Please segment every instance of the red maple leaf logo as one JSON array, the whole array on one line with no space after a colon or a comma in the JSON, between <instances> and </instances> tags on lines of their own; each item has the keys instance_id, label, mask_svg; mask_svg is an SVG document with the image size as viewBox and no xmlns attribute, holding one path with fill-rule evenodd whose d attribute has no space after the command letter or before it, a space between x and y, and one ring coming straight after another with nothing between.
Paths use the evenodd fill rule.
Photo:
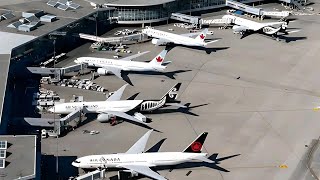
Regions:
<instances>
[{"instance_id":1,"label":"red maple leaf logo","mask_svg":"<svg viewBox=\"0 0 320 180\"><path fill-rule=\"evenodd\" d=\"M195 142L191 144L191 149L195 152L197 152L201 150L202 146L203 145L199 142Z\"/></svg>"},{"instance_id":2,"label":"red maple leaf logo","mask_svg":"<svg viewBox=\"0 0 320 180\"><path fill-rule=\"evenodd\" d=\"M159 55L156 59L157 62L162 62L163 61L163 57L162 59Z\"/></svg>"},{"instance_id":3,"label":"red maple leaf logo","mask_svg":"<svg viewBox=\"0 0 320 180\"><path fill-rule=\"evenodd\" d=\"M200 34L200 38L203 39L206 37L202 34Z\"/></svg>"}]
</instances>

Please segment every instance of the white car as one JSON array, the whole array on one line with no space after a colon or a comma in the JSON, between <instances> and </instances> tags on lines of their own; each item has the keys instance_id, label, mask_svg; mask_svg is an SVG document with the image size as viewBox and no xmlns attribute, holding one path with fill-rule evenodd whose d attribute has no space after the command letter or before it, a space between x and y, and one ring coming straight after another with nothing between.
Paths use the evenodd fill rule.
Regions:
<instances>
[{"instance_id":1,"label":"white car","mask_svg":"<svg viewBox=\"0 0 320 180\"><path fill-rule=\"evenodd\" d=\"M212 31L208 31L207 34L209 35L213 35L215 33Z\"/></svg>"},{"instance_id":2,"label":"white car","mask_svg":"<svg viewBox=\"0 0 320 180\"><path fill-rule=\"evenodd\" d=\"M41 132L41 137L42 139L47 138L47 133L46 129L42 129Z\"/></svg>"}]
</instances>

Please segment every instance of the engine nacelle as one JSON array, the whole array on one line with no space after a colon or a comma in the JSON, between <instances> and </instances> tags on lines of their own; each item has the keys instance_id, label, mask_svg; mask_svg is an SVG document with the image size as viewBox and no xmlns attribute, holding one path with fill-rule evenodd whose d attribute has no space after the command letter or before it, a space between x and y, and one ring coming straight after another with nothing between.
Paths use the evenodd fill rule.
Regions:
<instances>
[{"instance_id":1,"label":"engine nacelle","mask_svg":"<svg viewBox=\"0 0 320 180\"><path fill-rule=\"evenodd\" d=\"M98 68L97 71L98 74L101 75L106 75L110 73L106 70L107 69L102 68Z\"/></svg>"},{"instance_id":2,"label":"engine nacelle","mask_svg":"<svg viewBox=\"0 0 320 180\"><path fill-rule=\"evenodd\" d=\"M233 33L236 34L241 34L244 33L240 30L237 30L242 26L236 25L235 25L231 28L233 29Z\"/></svg>"},{"instance_id":3,"label":"engine nacelle","mask_svg":"<svg viewBox=\"0 0 320 180\"><path fill-rule=\"evenodd\" d=\"M153 38L152 40L152 44L160 46L158 45L166 45L167 43L162 41L159 39Z\"/></svg>"},{"instance_id":4,"label":"engine nacelle","mask_svg":"<svg viewBox=\"0 0 320 180\"><path fill-rule=\"evenodd\" d=\"M156 38L152 39L152 44L159 45L158 43L159 39L154 39Z\"/></svg>"},{"instance_id":5,"label":"engine nacelle","mask_svg":"<svg viewBox=\"0 0 320 180\"><path fill-rule=\"evenodd\" d=\"M112 117L116 117L114 115L110 114L100 114L97 116L97 120L100 122L108 122Z\"/></svg>"}]
</instances>

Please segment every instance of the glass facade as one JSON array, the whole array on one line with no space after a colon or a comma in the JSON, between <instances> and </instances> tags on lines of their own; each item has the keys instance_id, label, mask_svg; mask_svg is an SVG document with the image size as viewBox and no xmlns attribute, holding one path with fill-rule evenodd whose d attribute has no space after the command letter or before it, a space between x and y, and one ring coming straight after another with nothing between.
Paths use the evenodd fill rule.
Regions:
<instances>
[{"instance_id":1,"label":"glass facade","mask_svg":"<svg viewBox=\"0 0 320 180\"><path fill-rule=\"evenodd\" d=\"M124 6L116 7L117 9L114 14L114 15L118 20L119 23L127 21L128 22L135 22L139 23L148 22L155 22L163 20L168 19L170 12L172 12L174 3L167 3L165 4L149 6L125 7Z\"/></svg>"},{"instance_id":2,"label":"glass facade","mask_svg":"<svg viewBox=\"0 0 320 180\"><path fill-rule=\"evenodd\" d=\"M119 24L131 24L148 23L162 21L168 19L172 12L182 12L202 10L213 8L221 7L225 4L225 0L175 0L177 1L157 5L147 6L119 6L113 5L110 7L114 7L117 9L113 16L117 18Z\"/></svg>"}]
</instances>

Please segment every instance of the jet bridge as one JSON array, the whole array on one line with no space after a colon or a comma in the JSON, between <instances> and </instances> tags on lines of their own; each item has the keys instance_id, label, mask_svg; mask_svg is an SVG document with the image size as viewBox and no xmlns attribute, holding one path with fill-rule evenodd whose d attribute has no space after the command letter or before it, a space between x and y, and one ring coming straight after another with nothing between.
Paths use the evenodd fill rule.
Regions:
<instances>
[{"instance_id":1,"label":"jet bridge","mask_svg":"<svg viewBox=\"0 0 320 180\"><path fill-rule=\"evenodd\" d=\"M198 25L200 23L200 19L202 18L196 16L192 16L184 14L178 13L172 13L170 18L176 20L184 22Z\"/></svg>"},{"instance_id":2,"label":"jet bridge","mask_svg":"<svg viewBox=\"0 0 320 180\"><path fill-rule=\"evenodd\" d=\"M58 122L60 123L56 123L54 126L54 132L58 135L60 135L63 130L65 130L66 125L67 125L72 121L76 120L79 116L79 122L77 123L81 122L82 109L79 109L79 110L72 112L63 118L61 118Z\"/></svg>"},{"instance_id":3,"label":"jet bridge","mask_svg":"<svg viewBox=\"0 0 320 180\"><path fill-rule=\"evenodd\" d=\"M27 67L27 68L31 73L36 74L42 75L45 76L50 75L54 75L56 80L60 81L63 76L67 73L80 71L87 68L88 66L89 65L85 63L83 64L78 64L70 66L63 68L54 68L36 67Z\"/></svg>"},{"instance_id":4,"label":"jet bridge","mask_svg":"<svg viewBox=\"0 0 320 180\"><path fill-rule=\"evenodd\" d=\"M247 5L236 1L230 0L226 0L226 6L232 7L232 8L246 12L252 14L259 16L262 15L262 10L261 8L257 8L250 6Z\"/></svg>"},{"instance_id":5,"label":"jet bridge","mask_svg":"<svg viewBox=\"0 0 320 180\"><path fill-rule=\"evenodd\" d=\"M82 109L80 109L78 110L73 112L62 118L58 119L39 118L24 118L24 121L28 123L29 125L34 126L40 127L51 128L53 127L53 132L49 133L49 136L60 136L63 131L66 130L67 125L71 122L77 120L79 117L79 121L78 124L81 121Z\"/></svg>"},{"instance_id":6,"label":"jet bridge","mask_svg":"<svg viewBox=\"0 0 320 180\"><path fill-rule=\"evenodd\" d=\"M97 170L90 172L80 176L76 177L75 180L100 180L105 178L106 170L104 169L101 170L97 169Z\"/></svg>"},{"instance_id":7,"label":"jet bridge","mask_svg":"<svg viewBox=\"0 0 320 180\"><path fill-rule=\"evenodd\" d=\"M234 20L230 19L209 19L207 20L201 19L200 22L201 27L203 25L213 25L224 26L228 26L229 24L233 23L232 21Z\"/></svg>"}]
</instances>

